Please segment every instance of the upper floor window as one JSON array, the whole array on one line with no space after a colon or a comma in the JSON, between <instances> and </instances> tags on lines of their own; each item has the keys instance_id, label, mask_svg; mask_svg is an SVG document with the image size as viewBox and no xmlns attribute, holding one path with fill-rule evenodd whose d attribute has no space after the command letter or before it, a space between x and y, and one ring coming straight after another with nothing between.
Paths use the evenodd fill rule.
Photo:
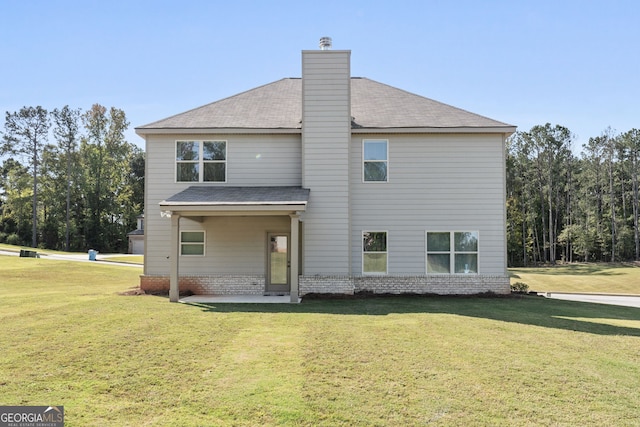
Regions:
<instances>
[{"instance_id":1,"label":"upper floor window","mask_svg":"<svg viewBox=\"0 0 640 427\"><path fill-rule=\"evenodd\" d=\"M388 140L363 140L363 178L364 182L388 182Z\"/></svg>"},{"instance_id":2,"label":"upper floor window","mask_svg":"<svg viewBox=\"0 0 640 427\"><path fill-rule=\"evenodd\" d=\"M226 155L227 141L176 141L176 182L226 182Z\"/></svg>"},{"instance_id":3,"label":"upper floor window","mask_svg":"<svg viewBox=\"0 0 640 427\"><path fill-rule=\"evenodd\" d=\"M463 274L478 273L478 232L426 232L426 261L428 274L449 274L452 272L456 274Z\"/></svg>"}]
</instances>

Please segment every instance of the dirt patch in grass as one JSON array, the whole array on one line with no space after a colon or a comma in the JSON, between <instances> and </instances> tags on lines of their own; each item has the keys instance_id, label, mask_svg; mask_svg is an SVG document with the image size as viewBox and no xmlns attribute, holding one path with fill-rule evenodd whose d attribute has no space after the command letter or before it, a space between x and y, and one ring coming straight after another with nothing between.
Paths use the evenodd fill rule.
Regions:
<instances>
[{"instance_id":1,"label":"dirt patch in grass","mask_svg":"<svg viewBox=\"0 0 640 427\"><path fill-rule=\"evenodd\" d=\"M169 297L169 290L159 291L147 292L143 290L139 287L134 287L122 292L118 292L118 295L125 296L132 296L147 295L154 296ZM185 297L189 296L194 295L192 291L181 291L179 294L180 297Z\"/></svg>"},{"instance_id":2,"label":"dirt patch in grass","mask_svg":"<svg viewBox=\"0 0 640 427\"><path fill-rule=\"evenodd\" d=\"M130 296L149 295L145 291L138 287L134 287L122 292L118 292L118 295L125 296Z\"/></svg>"}]
</instances>

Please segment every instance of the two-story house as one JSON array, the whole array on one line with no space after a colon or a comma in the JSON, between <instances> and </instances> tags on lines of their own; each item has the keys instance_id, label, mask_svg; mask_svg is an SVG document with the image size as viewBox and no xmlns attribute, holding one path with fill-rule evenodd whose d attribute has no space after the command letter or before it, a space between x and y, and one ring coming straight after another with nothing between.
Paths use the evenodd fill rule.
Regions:
<instances>
[{"instance_id":1,"label":"two-story house","mask_svg":"<svg viewBox=\"0 0 640 427\"><path fill-rule=\"evenodd\" d=\"M510 289L506 263L505 203L505 138L515 131L515 127L368 79L350 76L350 51L325 49L302 51L302 77L283 79L135 129L146 140L145 243L145 264L140 286L147 291L169 290L170 301L176 301L183 290L197 294L253 294L290 293L291 302L308 293L426 293L443 294L508 293Z\"/></svg>"}]
</instances>

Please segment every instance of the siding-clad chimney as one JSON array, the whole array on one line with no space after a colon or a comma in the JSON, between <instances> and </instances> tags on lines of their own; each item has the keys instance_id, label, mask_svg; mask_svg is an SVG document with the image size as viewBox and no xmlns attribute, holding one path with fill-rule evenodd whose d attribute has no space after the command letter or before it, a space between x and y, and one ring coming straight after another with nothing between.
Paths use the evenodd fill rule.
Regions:
<instances>
[{"instance_id":1,"label":"siding-clad chimney","mask_svg":"<svg viewBox=\"0 0 640 427\"><path fill-rule=\"evenodd\" d=\"M349 242L350 236L349 213L349 149L351 136L350 73L350 51L343 50L302 51L302 185L311 190L309 204L304 220L304 275L310 275L322 273L326 274L329 265L336 275L350 275L350 257Z\"/></svg>"}]
</instances>

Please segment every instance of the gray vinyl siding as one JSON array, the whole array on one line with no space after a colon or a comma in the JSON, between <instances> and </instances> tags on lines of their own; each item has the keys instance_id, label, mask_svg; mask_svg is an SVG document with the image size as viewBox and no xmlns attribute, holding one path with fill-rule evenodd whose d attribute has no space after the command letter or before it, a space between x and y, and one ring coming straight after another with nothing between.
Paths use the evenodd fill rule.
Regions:
<instances>
[{"instance_id":1,"label":"gray vinyl siding","mask_svg":"<svg viewBox=\"0 0 640 427\"><path fill-rule=\"evenodd\" d=\"M272 232L290 233L290 218L284 216L260 217L207 217L200 223L183 219L181 221L181 227L182 231L206 230L205 256L181 256L180 261L180 268L183 273L194 274L247 274L256 275L265 274L267 245L267 233Z\"/></svg>"},{"instance_id":2,"label":"gray vinyl siding","mask_svg":"<svg viewBox=\"0 0 640 427\"><path fill-rule=\"evenodd\" d=\"M481 274L505 274L504 160L502 135L444 135L409 135L405 136L383 135L357 135L352 138L350 182L351 186L352 220L352 272L356 275L361 273L362 251L361 232L371 230L388 230L388 275L425 274L425 231L479 231L479 269ZM389 140L388 182L362 182L362 139L379 139Z\"/></svg>"},{"instance_id":3,"label":"gray vinyl siding","mask_svg":"<svg viewBox=\"0 0 640 427\"><path fill-rule=\"evenodd\" d=\"M302 122L303 171L302 186L311 190L308 208L303 220L303 252L304 256L303 271L304 275L323 274L349 274L349 156L350 134L350 53L346 51L304 51L303 55L302 72L303 77Z\"/></svg>"},{"instance_id":4,"label":"gray vinyl siding","mask_svg":"<svg viewBox=\"0 0 640 427\"><path fill-rule=\"evenodd\" d=\"M161 218L159 202L192 185L235 186L301 186L300 135L153 135L147 137L146 152L145 231L145 274L169 274L168 258L170 251L170 218ZM210 140L227 140L227 183L175 183L175 140ZM180 267L193 271L191 263L204 263L201 257L199 261L181 262ZM205 224L196 222L188 225L197 229ZM183 230L189 221L182 218L181 223ZM207 248L206 262L210 262L210 253ZM211 240L214 236L207 231L207 240ZM259 249L264 252L264 246Z\"/></svg>"},{"instance_id":5,"label":"gray vinyl siding","mask_svg":"<svg viewBox=\"0 0 640 427\"><path fill-rule=\"evenodd\" d=\"M272 232L289 233L290 222L289 217L282 216L266 217L261 216L253 217L205 217L202 222L194 221L187 218L181 218L181 231L205 231L205 256L181 256L179 265L181 274L265 274L266 261L267 233ZM166 260L170 253L169 244L155 248L156 256L165 260L154 268L151 274L169 274L169 264Z\"/></svg>"}]
</instances>

